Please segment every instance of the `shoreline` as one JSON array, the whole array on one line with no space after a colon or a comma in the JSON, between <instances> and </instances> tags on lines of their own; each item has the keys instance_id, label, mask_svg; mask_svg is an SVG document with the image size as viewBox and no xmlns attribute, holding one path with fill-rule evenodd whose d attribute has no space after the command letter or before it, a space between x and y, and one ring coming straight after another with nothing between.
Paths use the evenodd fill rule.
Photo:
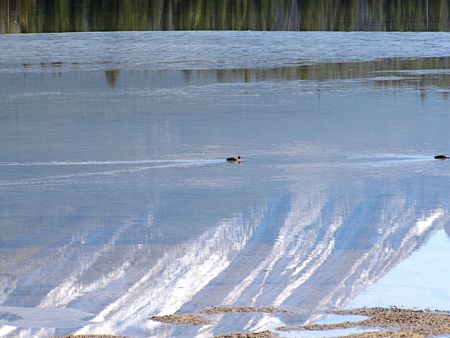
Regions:
<instances>
[{"instance_id":1,"label":"shoreline","mask_svg":"<svg viewBox=\"0 0 450 338\"><path fill-rule=\"evenodd\" d=\"M344 321L326 324L288 325L275 327L275 330L264 329L256 332L233 332L218 336L214 338L269 338L283 336L283 332L292 331L305 332L321 332L325 334L330 330L343 329L363 329L368 331L341 336L351 338L412 337L420 338L446 335L450 333L450 315L449 311L408 309L392 306L394 307L375 307L332 311L326 314L344 315ZM168 325L189 326L196 325L214 325L214 321L211 315L237 313L271 313L294 314L290 311L269 307L246 307L218 306L201 309L197 313L185 314L176 314L161 316L154 316L148 319ZM124 336L120 336L103 334L66 335L64 338L127 338ZM362 316L366 318L358 321L345 321L345 317L353 315Z\"/></svg>"}]
</instances>

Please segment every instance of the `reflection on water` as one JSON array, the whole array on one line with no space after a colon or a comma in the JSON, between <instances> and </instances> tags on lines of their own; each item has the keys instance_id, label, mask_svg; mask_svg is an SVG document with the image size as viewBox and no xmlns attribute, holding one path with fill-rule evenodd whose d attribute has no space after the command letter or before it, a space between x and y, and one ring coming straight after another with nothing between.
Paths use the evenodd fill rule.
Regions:
<instances>
[{"instance_id":1,"label":"reflection on water","mask_svg":"<svg viewBox=\"0 0 450 338\"><path fill-rule=\"evenodd\" d=\"M409 60L401 59L384 59L375 61L340 63L325 63L308 65L273 68L219 69L191 70L160 72L145 72L146 82L157 84L171 83L173 85L202 85L215 83L272 81L276 80L293 81L302 81L315 80L319 81L330 80L345 80L356 79L373 86L388 87L413 87L418 88L439 87L445 90L441 92L445 98L449 94L447 90L450 86L450 58L444 57L442 58L429 58ZM119 71L115 69L104 71L111 87L115 87ZM111 79L114 73L114 80Z\"/></svg>"},{"instance_id":2,"label":"reflection on water","mask_svg":"<svg viewBox=\"0 0 450 338\"><path fill-rule=\"evenodd\" d=\"M107 81L109 85L113 88L116 86L117 81L119 77L119 70L117 69L113 69L109 70L106 70L105 72L105 76Z\"/></svg>"},{"instance_id":3,"label":"reflection on water","mask_svg":"<svg viewBox=\"0 0 450 338\"><path fill-rule=\"evenodd\" d=\"M385 275L376 283L368 287L359 295L352 300L347 306L358 308L366 306L381 306L386 307L394 305L402 307L409 308L447 309L450 302L450 293L447 286L450 273L445 267L450 258L450 253L447 249L450 242L444 231L440 231L433 235L423 248L415 252L408 258L403 261ZM405 275L416 276L420 276L420 278L413 278L405 284ZM425 221L430 221L424 219L421 223ZM439 255L435 254L439 251Z\"/></svg>"},{"instance_id":4,"label":"reflection on water","mask_svg":"<svg viewBox=\"0 0 450 338\"><path fill-rule=\"evenodd\" d=\"M8 306L29 306L43 308L68 307L94 313L91 322L80 326L77 333L106 332L143 336L210 336L234 330L273 326L283 323L306 322L322 311L342 306L416 250L448 222L447 207L449 196L447 184L435 185L436 178L408 174L402 180L392 164L372 168L367 165L354 171L342 163L332 173L316 168L314 177L302 164L277 165L274 171L282 171L294 185L281 189L265 188L267 201L260 200L260 205L235 205L226 217L204 226L198 235L184 227L203 212L188 198L189 207L175 212L186 219L175 228L164 225L175 211L185 189L201 199L216 196L215 207L230 203L231 195L214 193L224 188L211 188L203 192L198 184L184 183L179 192L162 201L168 205L157 207L158 199L149 199L146 204L115 208L129 211L124 219L98 200L116 201L120 196L112 198L107 179L89 183L87 198L92 206L84 205L76 198L72 201L53 201L55 218L46 217L47 224L38 225L39 210L29 211L24 226L34 219L40 233L36 240L27 241L22 231L34 234L36 230L20 229L2 242L2 258L7 264L2 273L2 304ZM147 320L151 315L194 311L206 306L221 304L254 305L273 305L298 311L296 316L249 315L237 318L224 316L216 318L217 324L207 328L173 328ZM241 202L255 200L251 185L252 172L273 176L261 161L248 169L242 188L250 193L232 192ZM3 190L14 195L34 195L37 188L40 192L37 196L67 191L44 183L40 185ZM43 336L73 332L61 325L59 330L12 329L10 335L25 334ZM409 162L396 164L406 173L419 168L432 169L432 162ZM162 187L150 183L151 189L161 196L172 186ZM140 193L128 195L136 204L145 187L133 185ZM212 181L219 168L227 165L220 162L209 168ZM80 190L81 180L73 179L69 184L70 190ZM90 193L106 189L101 198L91 198ZM23 322L31 327L43 325L29 318ZM182 171L195 175L196 168L187 166ZM333 176L333 182L323 183L329 175ZM15 216L14 225L23 223ZM119 182L125 182L132 178L123 177ZM150 172L144 182L152 180ZM10 201L19 203L23 197ZM372 177L361 176L362 171ZM55 316L53 324L59 325ZM161 178L153 178L156 184Z\"/></svg>"},{"instance_id":5,"label":"reflection on water","mask_svg":"<svg viewBox=\"0 0 450 338\"><path fill-rule=\"evenodd\" d=\"M108 86L112 88L129 86L130 78L135 83L139 84L140 90L154 90L172 87L197 86L226 83L241 83L283 81L303 81L307 84L311 81L318 81L316 91L323 90L321 84L326 86L328 81L346 81L351 80L355 82L349 85L361 85L376 88L398 88L407 87L417 89L416 93L421 99L425 99L428 90L439 88L437 92L443 99L447 100L450 93L450 58L446 57L439 58L399 59L385 59L373 61L340 63L325 63L274 68L214 69L169 70L163 71L150 70L144 71L122 70L115 68L104 70L104 77ZM24 71L34 72L40 68L44 70L50 69L61 77L72 77L73 73L62 70L63 62L54 62L49 64L42 63L38 65L28 64L23 65ZM27 79L31 86L36 79L32 72ZM119 81L121 75L126 78L123 82ZM306 85L303 89L308 91L312 89ZM87 76L92 78L97 76L91 73ZM87 75L82 73L77 78ZM73 70L70 64L67 68Z\"/></svg>"},{"instance_id":6,"label":"reflection on water","mask_svg":"<svg viewBox=\"0 0 450 338\"><path fill-rule=\"evenodd\" d=\"M255 60L261 67L243 67L239 57L229 59L226 67L190 67L190 54L175 67L148 63L148 57L130 53L129 61L112 62L97 52L90 52L75 61L69 47L60 49L56 60L51 52L32 57L22 53L24 35L5 39L15 52L0 62L0 139L0 336L47 336L75 333L112 333L133 336L191 336L208 337L234 331L267 329L278 325L311 322L327 310L343 306L427 243L440 230L448 231L449 161L435 161L432 155L450 151L448 101L441 96L448 88L448 58L437 49L428 50L434 57L417 57L407 61L408 51L396 58L385 57L385 50L353 62L338 60L304 63L294 61L306 58L296 49L287 59L275 57ZM196 311L208 305L275 306L295 310L294 315L278 314L217 315L211 326L178 328L148 320L153 315ZM52 51L60 43L58 36L42 35L43 50ZM278 44L278 33L257 38L269 47ZM226 163L225 157L238 154L244 157L239 165ZM114 59L122 50L122 41L107 53ZM219 33L198 33L202 38L217 39ZM325 36L300 34L305 41ZM240 35L233 46L241 46L247 35ZM120 35L119 39L140 38L132 33ZM160 36L155 48L168 43ZM172 45L180 44L176 36L170 35ZM417 97L418 92L427 92L425 101ZM67 35L77 47L79 37ZM371 36L355 34L354 39L367 39ZM243 48L236 55L252 54Z\"/></svg>"},{"instance_id":7,"label":"reflection on water","mask_svg":"<svg viewBox=\"0 0 450 338\"><path fill-rule=\"evenodd\" d=\"M276 0L266 1L246 0L236 1L212 0L208 1L200 0L191 1L169 0L129 0L125 1L113 0L66 0L62 1L44 0L37 1L29 0L0 0L0 33L64 32L71 31L121 31L144 30L258 30L335 31L449 31L449 3L445 0L427 0L411 1L395 0L385 1L361 0L339 1L317 0Z\"/></svg>"}]
</instances>

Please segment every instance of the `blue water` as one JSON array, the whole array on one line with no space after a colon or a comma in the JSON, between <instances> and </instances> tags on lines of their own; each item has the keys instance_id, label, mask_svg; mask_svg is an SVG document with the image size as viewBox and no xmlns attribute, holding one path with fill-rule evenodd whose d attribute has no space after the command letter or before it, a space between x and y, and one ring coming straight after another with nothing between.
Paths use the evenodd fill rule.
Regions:
<instances>
[{"instance_id":1,"label":"blue water","mask_svg":"<svg viewBox=\"0 0 450 338\"><path fill-rule=\"evenodd\" d=\"M446 32L399 33L393 32L243 32L236 31L220 32L197 31L180 32L114 32L6 35L1 36L0 67L2 72L22 72L22 65L27 64L36 72L40 67L40 63L50 63L46 71L51 67L51 62L57 68L85 71L90 70L107 70L116 67L129 70L192 70L243 68L269 68L331 62L350 62L376 60L384 58L402 58L437 57L450 56L450 43Z\"/></svg>"},{"instance_id":2,"label":"blue water","mask_svg":"<svg viewBox=\"0 0 450 338\"><path fill-rule=\"evenodd\" d=\"M286 324L301 324L335 307L343 307L405 260L414 259L437 233L450 232L448 222L450 161L434 161L434 154L450 152L449 124L450 46L449 33L266 33L244 32L147 32L143 33L97 33L0 36L0 336L48 336L75 333L105 333L138 336L208 336L246 330L260 330ZM206 327L176 327L148 320L152 315L199 311L203 306L220 305L275 306L295 311L293 315L262 314L214 316L214 324ZM226 156L242 155L241 164L225 163ZM419 278L415 270L402 269L406 279ZM432 252L438 257L448 241ZM441 287L440 292L449 295L450 288ZM47 314L45 325L37 314Z\"/></svg>"}]
</instances>

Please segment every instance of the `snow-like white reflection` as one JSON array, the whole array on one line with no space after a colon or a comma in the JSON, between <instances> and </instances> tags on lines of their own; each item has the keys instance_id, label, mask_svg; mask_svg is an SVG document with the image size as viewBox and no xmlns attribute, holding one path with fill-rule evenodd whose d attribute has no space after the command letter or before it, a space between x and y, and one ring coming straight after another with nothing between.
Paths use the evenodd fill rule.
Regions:
<instances>
[{"instance_id":1,"label":"snow-like white reflection","mask_svg":"<svg viewBox=\"0 0 450 338\"><path fill-rule=\"evenodd\" d=\"M364 179L362 185L356 184L351 192L338 196L326 191L320 193L292 192L286 195L276 195L266 204L221 221L195 238L179 244L162 246L134 245L122 246L120 242L133 225L131 221L110 233L108 242L100 246L94 246L84 255L78 254L80 239L77 235L53 255L53 263L44 267L36 265L35 271L41 279L64 272L64 277L51 288L33 296L38 297L36 307L46 313L46 308L63 307L83 307L90 299L101 298L89 306L96 311L90 322L77 329L77 333L111 333L168 336L180 334L179 329L148 320L150 316L195 310L211 305L269 305L297 310L303 306L302 321L314 320L316 312L342 306L419 248L433 233L442 228L447 220L446 212L442 208L427 210L417 204L415 199L406 199L401 191L373 200L364 195L365 187ZM275 326L289 318L263 314L254 314L231 319L227 316L217 316L214 324L199 328L190 328L190 334L205 336L222 332L231 327L238 329L261 329ZM58 333L53 329L37 328L38 322L28 318L29 328L13 328L14 320L1 327L4 336L27 335L43 336ZM372 184L372 192L383 188L383 182L377 186ZM4 291L4 299L13 296ZM14 288L17 283L10 285L10 290L17 292ZM148 222L153 222L153 216L146 217ZM116 263L112 257L121 257ZM380 210L375 203L384 206Z\"/></svg>"},{"instance_id":2,"label":"snow-like white reflection","mask_svg":"<svg viewBox=\"0 0 450 338\"><path fill-rule=\"evenodd\" d=\"M435 161L432 155L439 149L450 149L447 95L433 87L419 88L405 80L398 88L387 79L367 82L371 68L442 64L449 58L385 63L377 59L392 55L392 50L358 50L361 64L330 62L345 61L356 52L346 48L343 59L330 52L325 34L302 35L315 53L296 45L287 60L271 54L270 61L258 54L259 69L246 69L254 61L240 57L230 61L233 69L179 70L179 65L190 67L198 55L171 55L177 63L168 66L163 46L151 46L161 52L156 64L171 69L145 71L129 60L121 71L120 83L113 89L105 83L104 72L109 66L97 61L92 64L88 45L83 65L62 67L60 77L47 69L24 71L22 63L8 57L15 68L0 75L0 95L3 104L0 119L0 304L0 336L43 337L73 333L110 333L134 336L192 336L207 337L232 331L266 329L284 323L312 322L324 311L343 306L418 251L443 227L449 234L448 209L450 190L448 179L450 161ZM204 306L218 305L273 306L297 311L296 315L274 314L216 315L211 325L178 328L148 320L152 315L197 311ZM416 57L428 55L419 41L431 40L413 35L403 36L402 54L410 50L409 42L414 41ZM312 55L323 57L327 63L309 67L291 67L301 55L305 61ZM420 77L426 83L447 89L447 73ZM69 316L70 311L82 311L76 322L63 326L54 308ZM175 47L184 42L183 35L169 34L174 40L164 42L164 34L153 35L158 43ZM238 56L248 55L248 37L234 43ZM258 36L266 45L277 48L276 34ZM238 165L225 163L226 156L242 154L245 161ZM23 308L29 307L48 318L45 326ZM10 44L24 59L23 46L11 36ZM76 38L77 43L96 43L101 36L95 33L87 40ZM208 51L208 43L197 37L197 50ZM360 42L370 46L369 35L353 34ZM433 46L432 56L441 57L442 45ZM384 46L386 35L377 35L378 46ZM125 32L119 45L129 44ZM55 38L45 36L48 49ZM218 36L204 31L203 35L217 40ZM217 64L206 58L201 66ZM71 47L61 53L70 59ZM149 68L156 63L146 54ZM36 42L25 37L31 49ZM228 50L223 40L216 46ZM351 71L355 66L362 67L363 72ZM149 41L140 36L143 48Z\"/></svg>"}]
</instances>

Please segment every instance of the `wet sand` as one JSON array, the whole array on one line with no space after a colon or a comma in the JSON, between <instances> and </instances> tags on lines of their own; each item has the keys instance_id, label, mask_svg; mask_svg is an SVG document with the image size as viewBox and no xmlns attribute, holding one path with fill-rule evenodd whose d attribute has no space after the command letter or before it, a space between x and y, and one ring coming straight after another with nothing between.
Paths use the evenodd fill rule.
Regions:
<instances>
[{"instance_id":1,"label":"wet sand","mask_svg":"<svg viewBox=\"0 0 450 338\"><path fill-rule=\"evenodd\" d=\"M155 316L151 317L150 319L152 320L170 324L181 325L206 325L210 323L210 321L200 316L193 314L171 314L173 315Z\"/></svg>"},{"instance_id":2,"label":"wet sand","mask_svg":"<svg viewBox=\"0 0 450 338\"><path fill-rule=\"evenodd\" d=\"M450 334L450 315L448 312L405 309L395 307L389 308L378 308L367 308L337 311L333 313L341 315L358 315L367 316L368 318L364 320L356 322L344 322L332 324L320 324L278 327L277 330L281 331L304 330L309 330L320 331L337 329L358 328L372 328L385 330L382 332L369 332L351 335L350 337L372 338L373 337L426 337Z\"/></svg>"},{"instance_id":3,"label":"wet sand","mask_svg":"<svg viewBox=\"0 0 450 338\"><path fill-rule=\"evenodd\" d=\"M424 336L419 334L415 334L410 332L406 333L402 332L365 332L367 333L362 333L351 335L350 335L343 338L421 338L426 336Z\"/></svg>"},{"instance_id":4,"label":"wet sand","mask_svg":"<svg viewBox=\"0 0 450 338\"><path fill-rule=\"evenodd\" d=\"M343 315L357 315L369 317L361 321L352 322L348 321L330 324L319 324L276 327L276 331L320 331L355 328L373 329L375 331L354 334L346 336L353 338L373 338L390 337L394 338L407 337L426 337L444 335L450 334L450 313L441 311L429 311L399 308L395 307L387 308L376 307L374 308L367 308L335 311L334 314ZM269 307L243 307L221 306L201 309L199 313L208 314L249 313L289 313L288 311ZM177 314L164 316L155 316L150 319L169 324L182 325L204 325L212 323L208 320L195 314ZM239 332L215 337L217 338L263 338L278 337L276 333L267 330L260 332L253 332L245 333ZM85 338L91 336L76 336Z\"/></svg>"},{"instance_id":5,"label":"wet sand","mask_svg":"<svg viewBox=\"0 0 450 338\"><path fill-rule=\"evenodd\" d=\"M235 333L219 336L213 337L216 338L270 338L279 336L270 331L261 331L263 332L245 333Z\"/></svg>"},{"instance_id":6,"label":"wet sand","mask_svg":"<svg viewBox=\"0 0 450 338\"><path fill-rule=\"evenodd\" d=\"M287 314L289 311L272 307L259 307L239 306L241 307L235 306L219 306L215 307L213 306L200 310L200 313L209 314L213 314L236 313L283 313Z\"/></svg>"}]
</instances>

